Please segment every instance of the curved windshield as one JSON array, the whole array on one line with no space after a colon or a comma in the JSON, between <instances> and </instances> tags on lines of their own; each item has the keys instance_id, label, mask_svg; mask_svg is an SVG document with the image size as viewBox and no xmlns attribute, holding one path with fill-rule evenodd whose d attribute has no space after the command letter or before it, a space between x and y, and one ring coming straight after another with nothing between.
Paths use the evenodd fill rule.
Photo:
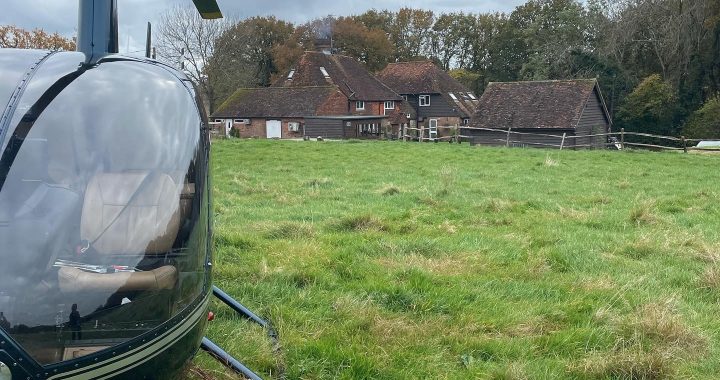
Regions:
<instances>
[{"instance_id":1,"label":"curved windshield","mask_svg":"<svg viewBox=\"0 0 720 380\"><path fill-rule=\"evenodd\" d=\"M14 119L1 144L0 177L0 325L40 363L50 364L96 352L124 342L158 326L192 303L202 291L207 250L207 193L205 187L207 160L207 139L201 132L201 120L193 96L184 83L162 67L146 63L119 61L103 63L83 73L64 85L53 88L55 98L43 106L38 103L48 98L48 88L33 90L29 85L24 98L34 104L21 104Z\"/></svg>"}]
</instances>

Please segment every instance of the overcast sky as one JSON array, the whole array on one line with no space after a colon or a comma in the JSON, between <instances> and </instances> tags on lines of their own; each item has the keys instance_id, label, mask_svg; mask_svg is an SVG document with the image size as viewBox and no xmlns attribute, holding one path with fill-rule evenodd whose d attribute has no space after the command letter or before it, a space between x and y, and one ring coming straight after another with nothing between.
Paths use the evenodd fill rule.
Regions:
<instances>
[{"instance_id":1,"label":"overcast sky","mask_svg":"<svg viewBox=\"0 0 720 380\"><path fill-rule=\"evenodd\" d=\"M347 15L358 14L372 8L396 10L405 6L432 10L438 13L455 11L474 12L499 11L510 11L524 0L501 1L497 0L415 0L411 2L407 0L358 1L316 0L266 0L258 1L236 0L219 0L220 7L225 14L238 18L272 15L284 20L300 23L330 14L335 15ZM0 16L0 25L11 24L27 29L42 28L50 32L58 32L69 37L74 36L77 28L77 0L2 0ZM191 5L192 0L119 0L120 34L120 49L121 53L131 52L144 51L145 28L148 21L156 24L162 12L175 3Z\"/></svg>"}]
</instances>

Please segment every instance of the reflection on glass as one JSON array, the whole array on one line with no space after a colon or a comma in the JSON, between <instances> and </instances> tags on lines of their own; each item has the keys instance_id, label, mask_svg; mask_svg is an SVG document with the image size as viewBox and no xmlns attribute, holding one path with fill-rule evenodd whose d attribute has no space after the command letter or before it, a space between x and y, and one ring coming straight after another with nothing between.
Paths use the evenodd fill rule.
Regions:
<instances>
[{"instance_id":1,"label":"reflection on glass","mask_svg":"<svg viewBox=\"0 0 720 380\"><path fill-rule=\"evenodd\" d=\"M160 325L194 301L202 290L207 243L206 176L206 137L201 134L201 123L191 90L164 69L146 63L108 62L86 72L62 91L40 116L23 141L12 140L12 129L0 144L3 153L15 144L21 144L0 192L0 305L2 327L40 363L49 364L78 357L122 343ZM38 96L29 85L26 97L37 100ZM20 109L29 109L32 104L22 104ZM14 114L15 121L23 116Z\"/></svg>"}]
</instances>

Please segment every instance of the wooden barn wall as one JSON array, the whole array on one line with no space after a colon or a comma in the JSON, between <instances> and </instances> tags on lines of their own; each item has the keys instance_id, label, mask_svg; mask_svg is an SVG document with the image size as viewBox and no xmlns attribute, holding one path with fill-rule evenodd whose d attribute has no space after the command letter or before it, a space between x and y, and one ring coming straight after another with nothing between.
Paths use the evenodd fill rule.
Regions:
<instances>
[{"instance_id":1,"label":"wooden barn wall","mask_svg":"<svg viewBox=\"0 0 720 380\"><path fill-rule=\"evenodd\" d=\"M595 90L589 100L584 110L576 130L578 136L586 135L590 135L609 132L609 123L606 117L600 100L597 91ZM597 136L599 137L577 138L577 145L593 145L598 148L602 148L607 141L607 138L603 136Z\"/></svg>"},{"instance_id":2,"label":"wooden barn wall","mask_svg":"<svg viewBox=\"0 0 720 380\"><path fill-rule=\"evenodd\" d=\"M329 139L344 139L343 120L320 119L305 118L305 136L312 138L321 137Z\"/></svg>"}]
</instances>

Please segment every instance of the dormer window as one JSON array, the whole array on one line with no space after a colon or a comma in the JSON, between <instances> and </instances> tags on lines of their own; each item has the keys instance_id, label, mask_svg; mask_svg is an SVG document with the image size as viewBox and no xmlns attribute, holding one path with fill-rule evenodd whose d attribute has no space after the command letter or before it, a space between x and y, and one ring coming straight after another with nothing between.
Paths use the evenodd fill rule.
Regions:
<instances>
[{"instance_id":1,"label":"dormer window","mask_svg":"<svg viewBox=\"0 0 720 380\"><path fill-rule=\"evenodd\" d=\"M323 67L321 67L319 68L322 74L325 78L326 79L330 79L330 76L326 69Z\"/></svg>"},{"instance_id":2,"label":"dormer window","mask_svg":"<svg viewBox=\"0 0 720 380\"><path fill-rule=\"evenodd\" d=\"M424 107L426 107L430 106L430 95L420 95L419 98L419 106Z\"/></svg>"},{"instance_id":3,"label":"dormer window","mask_svg":"<svg viewBox=\"0 0 720 380\"><path fill-rule=\"evenodd\" d=\"M361 110L365 110L365 102L363 101L357 101L356 104L356 110L361 111Z\"/></svg>"}]
</instances>

